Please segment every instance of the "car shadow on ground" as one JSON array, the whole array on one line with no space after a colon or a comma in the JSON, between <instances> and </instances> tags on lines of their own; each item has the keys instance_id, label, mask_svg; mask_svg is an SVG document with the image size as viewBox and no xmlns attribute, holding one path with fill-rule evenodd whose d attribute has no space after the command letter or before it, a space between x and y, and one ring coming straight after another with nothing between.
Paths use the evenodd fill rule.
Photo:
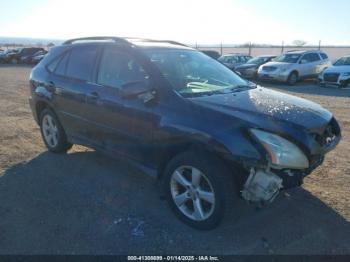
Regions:
<instances>
[{"instance_id":1,"label":"car shadow on ground","mask_svg":"<svg viewBox=\"0 0 350 262\"><path fill-rule=\"evenodd\" d=\"M260 82L262 81L255 82L259 85L268 88L279 89L280 91L284 91L303 94L318 95L322 96L343 97L350 97L350 87L343 88L339 88L335 86L331 86L329 85L322 87L317 84L316 81L308 80L306 81L299 82L294 86L290 86L286 84L274 82Z\"/></svg>"},{"instance_id":2,"label":"car shadow on ground","mask_svg":"<svg viewBox=\"0 0 350 262\"><path fill-rule=\"evenodd\" d=\"M174 254L343 254L350 254L350 225L345 219L313 195L301 188L295 189L283 194L272 204L262 209L257 208L242 202L242 207L238 208L239 218L236 223L225 224L212 231L198 231L184 225L173 216L165 201L161 199L157 184L154 179L144 174L120 160L115 160L92 151L60 155L44 152L28 162L21 163L9 168L0 179L0 254L6 254Z\"/></svg>"}]
</instances>

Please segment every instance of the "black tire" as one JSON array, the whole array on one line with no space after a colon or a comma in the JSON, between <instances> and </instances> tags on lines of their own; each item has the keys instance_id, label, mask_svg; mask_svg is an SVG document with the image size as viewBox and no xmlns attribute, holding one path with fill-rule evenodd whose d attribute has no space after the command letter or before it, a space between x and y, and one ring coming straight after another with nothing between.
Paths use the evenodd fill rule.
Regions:
<instances>
[{"instance_id":1,"label":"black tire","mask_svg":"<svg viewBox=\"0 0 350 262\"><path fill-rule=\"evenodd\" d=\"M291 72L289 76L288 75L287 83L288 85L293 86L297 83L298 79L298 74L295 72Z\"/></svg>"},{"instance_id":2,"label":"black tire","mask_svg":"<svg viewBox=\"0 0 350 262\"><path fill-rule=\"evenodd\" d=\"M233 175L230 171L220 159L210 154L191 151L189 151L178 155L169 162L165 170L163 178L163 186L164 194L171 208L177 217L186 224L194 228L201 230L209 230L215 228L222 222L223 218L227 219L232 224L237 216L237 207L240 200L236 184ZM172 196L171 187L172 176L177 169L183 166L191 166L201 171L209 181L213 189L215 197L215 205L214 205L210 216L203 220L197 221L186 216L175 203ZM192 199L188 199L191 205ZM203 205L203 200L199 200Z\"/></svg>"},{"instance_id":3,"label":"black tire","mask_svg":"<svg viewBox=\"0 0 350 262\"><path fill-rule=\"evenodd\" d=\"M41 112L40 117L40 128L42 137L45 144L49 151L56 153L64 153L68 151L72 146L72 144L68 142L65 132L62 126L54 112L50 109L46 108ZM54 121L57 128L57 142L54 146L50 145L50 144L45 137L43 127L44 123L43 123L45 115L51 117Z\"/></svg>"}]
</instances>

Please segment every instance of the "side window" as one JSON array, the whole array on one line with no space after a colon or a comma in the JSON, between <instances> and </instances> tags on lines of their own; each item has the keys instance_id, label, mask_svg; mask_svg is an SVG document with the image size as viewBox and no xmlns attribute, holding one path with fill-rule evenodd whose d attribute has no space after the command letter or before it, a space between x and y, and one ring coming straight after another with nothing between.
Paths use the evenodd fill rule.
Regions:
<instances>
[{"instance_id":1,"label":"side window","mask_svg":"<svg viewBox=\"0 0 350 262\"><path fill-rule=\"evenodd\" d=\"M54 73L61 76L65 76L66 72L66 68L69 56L70 53L68 52L66 53L65 53L61 59L57 59L59 60L57 67L55 69Z\"/></svg>"},{"instance_id":2,"label":"side window","mask_svg":"<svg viewBox=\"0 0 350 262\"><path fill-rule=\"evenodd\" d=\"M309 63L319 61L320 59L319 55L316 53L307 53L309 54L305 54L302 59L302 60L306 60L308 64Z\"/></svg>"},{"instance_id":3,"label":"side window","mask_svg":"<svg viewBox=\"0 0 350 262\"><path fill-rule=\"evenodd\" d=\"M72 78L86 81L90 78L94 65L96 57L97 52L97 48L94 46L87 46L89 47L84 47L74 48L70 53L69 60L67 66L66 73L65 75Z\"/></svg>"},{"instance_id":4,"label":"side window","mask_svg":"<svg viewBox=\"0 0 350 262\"><path fill-rule=\"evenodd\" d=\"M57 58L56 58L48 64L47 69L52 73L54 72L57 66L61 59L61 57Z\"/></svg>"},{"instance_id":5,"label":"side window","mask_svg":"<svg viewBox=\"0 0 350 262\"><path fill-rule=\"evenodd\" d=\"M108 48L104 50L104 51L102 56L97 80L98 84L104 85L116 88L120 88L124 84L129 82L138 81L148 81L149 77L141 65L130 55L124 52L118 50L114 48Z\"/></svg>"},{"instance_id":6,"label":"side window","mask_svg":"<svg viewBox=\"0 0 350 262\"><path fill-rule=\"evenodd\" d=\"M320 53L321 56L323 60L326 59L328 59L328 56L324 53Z\"/></svg>"},{"instance_id":7,"label":"side window","mask_svg":"<svg viewBox=\"0 0 350 262\"><path fill-rule=\"evenodd\" d=\"M321 60L321 59L318 53L311 53L310 56L311 54L311 58L312 62L315 62Z\"/></svg>"}]
</instances>

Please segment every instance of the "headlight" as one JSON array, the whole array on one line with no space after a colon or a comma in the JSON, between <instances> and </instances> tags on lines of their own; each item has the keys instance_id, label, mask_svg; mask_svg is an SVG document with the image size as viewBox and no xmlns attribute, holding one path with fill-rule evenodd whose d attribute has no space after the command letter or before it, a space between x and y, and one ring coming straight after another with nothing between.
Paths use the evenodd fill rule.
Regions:
<instances>
[{"instance_id":1,"label":"headlight","mask_svg":"<svg viewBox=\"0 0 350 262\"><path fill-rule=\"evenodd\" d=\"M267 132L262 131L257 129L251 129L251 131L255 136L261 143L268 153L271 159L272 164L277 167L281 168L304 169L309 167L309 162L307 158L303 152L296 145L285 139L277 135Z\"/></svg>"},{"instance_id":2,"label":"headlight","mask_svg":"<svg viewBox=\"0 0 350 262\"><path fill-rule=\"evenodd\" d=\"M350 76L350 72L345 72L341 74L344 76Z\"/></svg>"}]
</instances>

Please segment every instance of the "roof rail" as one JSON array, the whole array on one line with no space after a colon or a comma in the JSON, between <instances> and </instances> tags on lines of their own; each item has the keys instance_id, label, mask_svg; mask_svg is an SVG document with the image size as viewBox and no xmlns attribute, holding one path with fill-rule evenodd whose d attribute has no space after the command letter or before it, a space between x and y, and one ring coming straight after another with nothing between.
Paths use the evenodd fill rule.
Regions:
<instances>
[{"instance_id":1,"label":"roof rail","mask_svg":"<svg viewBox=\"0 0 350 262\"><path fill-rule=\"evenodd\" d=\"M103 40L111 40L117 43L119 42L125 44L131 45L132 44L123 38L118 37L102 36L98 36L96 37L87 37L71 39L64 42L63 45L67 45L72 44L75 42L80 41L86 41Z\"/></svg>"},{"instance_id":2,"label":"roof rail","mask_svg":"<svg viewBox=\"0 0 350 262\"><path fill-rule=\"evenodd\" d=\"M125 39L135 40L147 42L164 43L174 44L175 45L179 45L183 46L188 47L188 46L182 43L170 40L159 40L149 39L133 37L125 37Z\"/></svg>"}]
</instances>

